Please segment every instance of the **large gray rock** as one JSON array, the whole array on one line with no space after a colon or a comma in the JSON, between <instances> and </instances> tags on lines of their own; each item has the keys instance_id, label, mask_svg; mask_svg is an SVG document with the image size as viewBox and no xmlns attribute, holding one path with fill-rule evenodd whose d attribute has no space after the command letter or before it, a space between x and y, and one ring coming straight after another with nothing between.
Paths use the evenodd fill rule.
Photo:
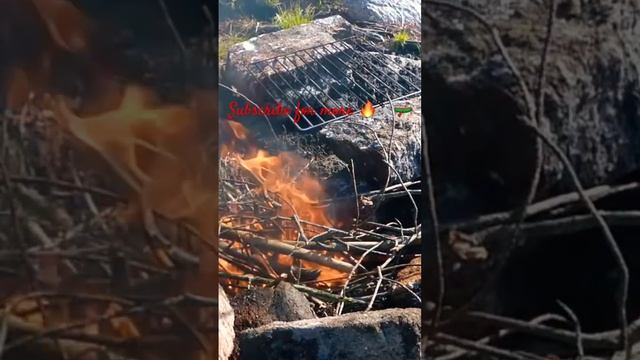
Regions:
<instances>
[{"instance_id":1,"label":"large gray rock","mask_svg":"<svg viewBox=\"0 0 640 360\"><path fill-rule=\"evenodd\" d=\"M369 21L382 24L409 25L420 26L421 20L421 4L419 0L406 0L402 1L392 0L345 0L346 12L346 16L352 20L361 21Z\"/></svg>"},{"instance_id":2,"label":"large gray rock","mask_svg":"<svg viewBox=\"0 0 640 360\"><path fill-rule=\"evenodd\" d=\"M349 37L352 33L352 25L339 15L335 15L327 18L317 19L310 23L279 31L263 34L232 46L228 51L226 66L222 80L235 86L242 92L251 97L256 97L255 76L260 80L275 73L286 73L302 65L302 61L298 63L287 63L287 69L280 65L274 65L259 73L251 74L248 69L248 65L257 62L271 59L323 44L329 43ZM300 54L301 58L307 61L315 61L311 55Z\"/></svg>"},{"instance_id":3,"label":"large gray rock","mask_svg":"<svg viewBox=\"0 0 640 360\"><path fill-rule=\"evenodd\" d=\"M357 180L366 182L365 187L376 189L384 186L389 168L385 163L384 152L388 150L391 142L390 163L397 172L391 171L391 179L397 181L399 176L403 182L414 180L421 176L421 97L415 97L411 99L393 102L395 106L408 105L413 109L411 113L404 114L396 118L394 127L393 111L389 105L377 108L375 115L371 118L364 118L358 113L342 121L330 124L321 130L321 134L333 152L348 165L353 160Z\"/></svg>"},{"instance_id":4,"label":"large gray rock","mask_svg":"<svg viewBox=\"0 0 640 360\"><path fill-rule=\"evenodd\" d=\"M276 287L262 288L254 288L240 293L232 299L232 304L235 311L235 326L238 331L261 326L269 324L275 321L292 321L310 319L315 318L315 314L312 309L311 305L304 295L289 283L282 281Z\"/></svg>"},{"instance_id":5,"label":"large gray rock","mask_svg":"<svg viewBox=\"0 0 640 360\"><path fill-rule=\"evenodd\" d=\"M340 316L284 323L278 322L259 328L243 331L240 335L239 345L242 359L287 359L328 360L332 359L353 360L359 359L402 360L420 359L420 337L421 311L417 308L411 309L390 309L378 311L352 313Z\"/></svg>"},{"instance_id":6,"label":"large gray rock","mask_svg":"<svg viewBox=\"0 0 640 360\"><path fill-rule=\"evenodd\" d=\"M518 125L517 116L523 113L524 107L517 84L492 42L490 33L477 21L458 11L426 5L423 11L432 15L423 25L423 39L428 39L429 45L423 54L425 73L423 95L430 106L425 110L437 190L436 198L442 201L439 212L444 218L472 216L479 213L506 209L519 203L528 189L535 162L533 149L535 137ZM633 26L632 15L636 10L631 2L598 1L590 2L566 0L560 2L548 60L543 126L569 157L584 185L589 186L613 181L640 169L640 100L638 80L640 73L640 26ZM507 48L530 88L535 89L548 12L547 2L523 1L474 0L466 2L498 27ZM570 176L558 158L546 148L539 196L545 196L573 189ZM497 9L490 5L500 3Z\"/></svg>"},{"instance_id":7,"label":"large gray rock","mask_svg":"<svg viewBox=\"0 0 640 360\"><path fill-rule=\"evenodd\" d=\"M218 360L227 360L233 352L235 335L234 328L234 313L226 294L221 286L219 286L218 293L218 327L219 331L218 336Z\"/></svg>"}]
</instances>

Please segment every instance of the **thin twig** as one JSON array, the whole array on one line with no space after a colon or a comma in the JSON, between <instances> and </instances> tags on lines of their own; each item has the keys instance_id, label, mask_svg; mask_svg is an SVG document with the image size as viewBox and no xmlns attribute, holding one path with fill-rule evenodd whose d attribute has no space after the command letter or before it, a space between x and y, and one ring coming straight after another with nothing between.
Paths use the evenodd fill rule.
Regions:
<instances>
[{"instance_id":1,"label":"thin twig","mask_svg":"<svg viewBox=\"0 0 640 360\"><path fill-rule=\"evenodd\" d=\"M242 230L232 230L224 227L220 234L221 237L235 237L250 245L260 248L270 250L279 254L289 255L295 258L305 260L337 270L347 273L353 270L354 266L346 262L319 254L303 248L298 248L278 240L273 240L260 236L256 235L251 232Z\"/></svg>"},{"instance_id":2,"label":"thin twig","mask_svg":"<svg viewBox=\"0 0 640 360\"><path fill-rule=\"evenodd\" d=\"M573 209L577 208L577 202L583 205L579 192L572 192L555 196L530 205L526 209L526 217L532 217L552 210L554 214L560 214L554 210L563 207L562 209L569 207ZM452 229L461 230L474 230L499 224L508 223L510 216L510 212L501 212L498 213L483 215L471 220L453 223L446 223L442 224L442 230L448 230ZM615 186L605 185L601 185L585 190L585 193L590 197L593 202L610 196L640 189L640 183L636 182L631 183Z\"/></svg>"},{"instance_id":3,"label":"thin twig","mask_svg":"<svg viewBox=\"0 0 640 360\"><path fill-rule=\"evenodd\" d=\"M187 50L185 45L171 17L168 9L164 1L165 0L157 0L161 8L166 21L172 32L178 45L179 45L181 51L184 59L188 58L187 57Z\"/></svg>"},{"instance_id":4,"label":"thin twig","mask_svg":"<svg viewBox=\"0 0 640 360\"><path fill-rule=\"evenodd\" d=\"M578 352L578 356L577 360L583 360L585 355L584 351L584 347L582 343L582 336L581 325L579 320L575 313L565 304L559 300L557 301L560 306L569 316L573 322L575 327L576 337L576 345Z\"/></svg>"},{"instance_id":5,"label":"thin twig","mask_svg":"<svg viewBox=\"0 0 640 360\"><path fill-rule=\"evenodd\" d=\"M368 305L364 311L366 312L367 311L371 310L376 298L381 284L384 277L383 277L380 266L377 267L378 275L378 279L374 292Z\"/></svg>"},{"instance_id":6,"label":"thin twig","mask_svg":"<svg viewBox=\"0 0 640 360\"><path fill-rule=\"evenodd\" d=\"M359 225L360 217L360 207L359 198L356 179L355 166L352 158L351 161L352 176L354 192L355 196L356 222L355 220L356 227L358 223Z\"/></svg>"},{"instance_id":7,"label":"thin twig","mask_svg":"<svg viewBox=\"0 0 640 360\"><path fill-rule=\"evenodd\" d=\"M313 288L298 284L292 284L297 290L327 301L341 302L365 305L367 303L364 301L327 292L320 289ZM251 275L241 275L219 272L219 276L222 278L226 278L244 281L251 283L262 284L269 286L271 286L276 282L280 280L276 279L269 279Z\"/></svg>"},{"instance_id":8,"label":"thin twig","mask_svg":"<svg viewBox=\"0 0 640 360\"><path fill-rule=\"evenodd\" d=\"M433 328L437 329L441 314L444 300L446 285L445 285L443 257L440 239L440 233L434 187L431 169L431 164L429 148L429 142L426 124L426 119L424 119L422 129L422 143L423 164L425 175L425 179L426 183L428 208L430 220L431 240L433 243L436 262L436 274L438 281L438 289L435 312L432 320Z\"/></svg>"}]
</instances>

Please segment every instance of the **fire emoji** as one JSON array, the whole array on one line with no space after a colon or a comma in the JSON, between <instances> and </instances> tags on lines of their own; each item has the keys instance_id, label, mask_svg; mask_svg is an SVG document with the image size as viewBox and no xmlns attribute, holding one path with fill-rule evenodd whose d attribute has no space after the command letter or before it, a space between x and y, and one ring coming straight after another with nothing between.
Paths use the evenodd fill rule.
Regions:
<instances>
[{"instance_id":1,"label":"fire emoji","mask_svg":"<svg viewBox=\"0 0 640 360\"><path fill-rule=\"evenodd\" d=\"M368 118L372 117L374 115L375 111L375 110L372 103L368 100L367 101L367 102L363 107L361 110L363 117Z\"/></svg>"}]
</instances>

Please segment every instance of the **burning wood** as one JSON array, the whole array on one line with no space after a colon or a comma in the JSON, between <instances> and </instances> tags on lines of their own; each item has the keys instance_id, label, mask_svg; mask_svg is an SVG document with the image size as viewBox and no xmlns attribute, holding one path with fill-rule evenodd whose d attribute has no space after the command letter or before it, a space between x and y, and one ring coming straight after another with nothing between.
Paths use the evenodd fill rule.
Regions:
<instances>
[{"instance_id":1,"label":"burning wood","mask_svg":"<svg viewBox=\"0 0 640 360\"><path fill-rule=\"evenodd\" d=\"M2 104L0 154L2 185L2 208L10 214L0 220L1 283L4 325L1 354L8 358L79 358L192 359L213 358L216 351L216 254L216 185L215 157L206 146L216 132L204 133L215 116L202 91L194 91L170 102L151 84L142 85L118 67L127 68L126 58L115 53L108 57L101 56L106 46L99 35L106 28L66 0L3 1L0 19L0 53L0 79Z\"/></svg>"},{"instance_id":2,"label":"burning wood","mask_svg":"<svg viewBox=\"0 0 640 360\"><path fill-rule=\"evenodd\" d=\"M292 321L295 317L281 318L270 313L270 297L263 294L291 294L300 291L309 299L320 321L294 321L283 327L282 332L312 326L318 336L330 339L325 345L334 349L353 348L349 341L339 344L342 330L351 331L345 324L361 314L345 314L358 311L371 311L371 324L353 327L377 336L379 329L387 327L383 309L420 306L420 255L421 228L416 207L410 205L404 218L387 201L395 198L410 204L419 193L419 161L408 171L395 169L401 155L410 154L408 163L419 157L419 144L408 140L420 129L420 108L402 120L395 118L392 104L397 98L419 94L419 80L413 82L420 64L389 60L395 67L376 66L381 50L370 44L365 45L335 39L329 44L317 43L308 49L294 39L314 37L308 30L323 31L316 39L334 38L334 26L319 30L317 24L339 24L349 30L352 26L340 17L331 17L294 30L268 34L237 45L230 50L228 79L232 93L221 97L220 108L224 109L243 100L261 110L261 102L284 104L292 109L305 109L280 116L264 113L246 114L221 122L220 252L219 271L227 289L234 297L239 343L238 358L247 359L262 351L265 339L279 335L279 331L261 319ZM328 151L347 164L345 178L336 177L330 182L321 173ZM287 116L299 131L324 126L320 132L295 132L285 135L274 131L266 138L266 125L281 123ZM353 144L331 142L330 137L350 136L373 141L361 152L372 151L361 158L348 155L359 151ZM407 330L407 338L399 339L408 347L388 358L417 357L417 337ZM397 310L399 318L393 329L415 329L417 312ZM268 357L275 358L307 342L316 340L289 341ZM337 116L319 110L334 105L357 110ZM254 75L258 85L245 94L242 79ZM359 172L364 166L381 175L377 185L367 172ZM385 356L391 352L382 343L377 356ZM287 290L277 289L283 281L294 285ZM287 39L285 48L276 47L273 42ZM395 219L385 221L380 215L389 212ZM317 145L307 148L299 143L305 140ZM419 97L413 97L410 104L419 103ZM255 297L265 300L254 304ZM344 129L331 134L341 125Z\"/></svg>"}]
</instances>

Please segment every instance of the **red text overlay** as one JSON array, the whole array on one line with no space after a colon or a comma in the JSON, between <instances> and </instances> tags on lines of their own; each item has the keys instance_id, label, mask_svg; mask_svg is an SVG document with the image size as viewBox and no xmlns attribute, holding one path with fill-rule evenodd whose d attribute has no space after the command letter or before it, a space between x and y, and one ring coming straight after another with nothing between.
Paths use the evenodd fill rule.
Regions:
<instances>
[{"instance_id":1,"label":"red text overlay","mask_svg":"<svg viewBox=\"0 0 640 360\"><path fill-rule=\"evenodd\" d=\"M257 106L247 102L241 105L236 101L231 101L229 104L229 108L230 112L226 115L228 120L233 120L239 117L254 116L266 116L271 117L292 116L295 123L299 122L302 116L311 116L318 114L321 116L337 116L350 115L354 113L354 109L348 107L328 108L321 108L317 110L311 107L300 106L299 102L294 110L279 103L272 106L268 105L261 106Z\"/></svg>"}]
</instances>

